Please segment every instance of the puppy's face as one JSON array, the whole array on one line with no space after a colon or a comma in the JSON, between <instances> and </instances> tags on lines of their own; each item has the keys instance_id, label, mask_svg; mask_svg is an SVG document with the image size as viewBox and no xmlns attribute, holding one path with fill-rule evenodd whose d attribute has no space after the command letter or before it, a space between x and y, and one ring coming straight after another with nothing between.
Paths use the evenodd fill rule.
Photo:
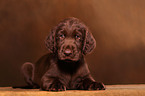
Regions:
<instances>
[{"instance_id":1,"label":"puppy's face","mask_svg":"<svg viewBox=\"0 0 145 96\"><path fill-rule=\"evenodd\" d=\"M82 51L84 39L84 34L85 36L84 31L85 30L84 27L82 25L78 24L75 22L68 21L65 23L60 24L60 25L57 30L56 33L56 42L58 58L61 60L74 61L80 60L79 59L82 55Z\"/></svg>"},{"instance_id":2,"label":"puppy's face","mask_svg":"<svg viewBox=\"0 0 145 96\"><path fill-rule=\"evenodd\" d=\"M95 47L96 46L94 37L92 35L89 31L86 25L83 24L79 19L72 17L70 18L68 18L60 22L57 26L52 29L49 35L46 39L45 42L46 46L50 52L57 55L60 60L75 61L79 60L82 55L85 55L90 53Z\"/></svg>"}]
</instances>

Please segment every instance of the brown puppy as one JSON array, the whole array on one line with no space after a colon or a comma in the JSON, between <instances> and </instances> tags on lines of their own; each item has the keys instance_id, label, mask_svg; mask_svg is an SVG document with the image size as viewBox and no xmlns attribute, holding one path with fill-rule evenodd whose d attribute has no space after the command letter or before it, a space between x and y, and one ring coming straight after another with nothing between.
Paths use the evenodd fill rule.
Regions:
<instances>
[{"instance_id":1,"label":"brown puppy","mask_svg":"<svg viewBox=\"0 0 145 96\"><path fill-rule=\"evenodd\" d=\"M89 31L86 25L85 25L79 20L73 17L64 20L59 23L56 27L51 30L50 34L47 38L45 43L50 53L42 57L34 64L28 62L23 64L22 69L25 79L28 84L31 88L41 88L42 90L55 91L59 91L68 89L83 90L100 90L105 89L103 83L99 83L94 80L91 75L86 62L84 59L84 55L85 55L91 52L95 47L95 40Z\"/></svg>"}]
</instances>

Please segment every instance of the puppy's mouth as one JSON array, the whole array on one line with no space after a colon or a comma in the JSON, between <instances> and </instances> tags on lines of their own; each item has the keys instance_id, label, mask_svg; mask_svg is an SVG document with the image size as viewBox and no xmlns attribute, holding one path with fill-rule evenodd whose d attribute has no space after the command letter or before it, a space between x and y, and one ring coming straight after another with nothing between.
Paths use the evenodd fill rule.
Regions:
<instances>
[{"instance_id":1,"label":"puppy's mouth","mask_svg":"<svg viewBox=\"0 0 145 96\"><path fill-rule=\"evenodd\" d=\"M63 56L59 56L59 59L67 62L77 61L79 59L76 57L65 56L61 57Z\"/></svg>"},{"instance_id":2,"label":"puppy's mouth","mask_svg":"<svg viewBox=\"0 0 145 96\"><path fill-rule=\"evenodd\" d=\"M58 55L59 59L62 60L66 61L67 62L78 61L79 57L79 52L72 53L72 54L68 56L69 55L64 54L63 52L59 52Z\"/></svg>"}]
</instances>

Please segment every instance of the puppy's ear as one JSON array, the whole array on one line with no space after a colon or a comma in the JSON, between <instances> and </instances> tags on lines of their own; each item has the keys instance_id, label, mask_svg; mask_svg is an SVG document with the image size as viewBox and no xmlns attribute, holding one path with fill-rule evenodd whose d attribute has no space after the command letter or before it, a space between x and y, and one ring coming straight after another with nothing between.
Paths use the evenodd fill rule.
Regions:
<instances>
[{"instance_id":1,"label":"puppy's ear","mask_svg":"<svg viewBox=\"0 0 145 96\"><path fill-rule=\"evenodd\" d=\"M56 50L56 44L55 35L56 31L55 33L56 29L57 28L54 28L50 31L49 36L46 37L45 43L48 50L52 53L54 53Z\"/></svg>"},{"instance_id":2,"label":"puppy's ear","mask_svg":"<svg viewBox=\"0 0 145 96\"><path fill-rule=\"evenodd\" d=\"M89 52L93 52L92 51L96 46L96 42L92 34L87 30L86 29L85 36L85 37L83 49L83 54L85 55L91 53Z\"/></svg>"}]
</instances>

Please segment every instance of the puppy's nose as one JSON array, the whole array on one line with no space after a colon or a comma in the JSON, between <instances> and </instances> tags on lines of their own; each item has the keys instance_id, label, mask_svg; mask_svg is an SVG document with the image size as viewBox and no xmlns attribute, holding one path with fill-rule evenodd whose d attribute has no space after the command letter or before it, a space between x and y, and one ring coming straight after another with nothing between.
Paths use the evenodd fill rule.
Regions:
<instances>
[{"instance_id":1,"label":"puppy's nose","mask_svg":"<svg viewBox=\"0 0 145 96\"><path fill-rule=\"evenodd\" d=\"M72 53L71 49L66 49L64 53L67 57L68 56L72 54Z\"/></svg>"}]
</instances>

